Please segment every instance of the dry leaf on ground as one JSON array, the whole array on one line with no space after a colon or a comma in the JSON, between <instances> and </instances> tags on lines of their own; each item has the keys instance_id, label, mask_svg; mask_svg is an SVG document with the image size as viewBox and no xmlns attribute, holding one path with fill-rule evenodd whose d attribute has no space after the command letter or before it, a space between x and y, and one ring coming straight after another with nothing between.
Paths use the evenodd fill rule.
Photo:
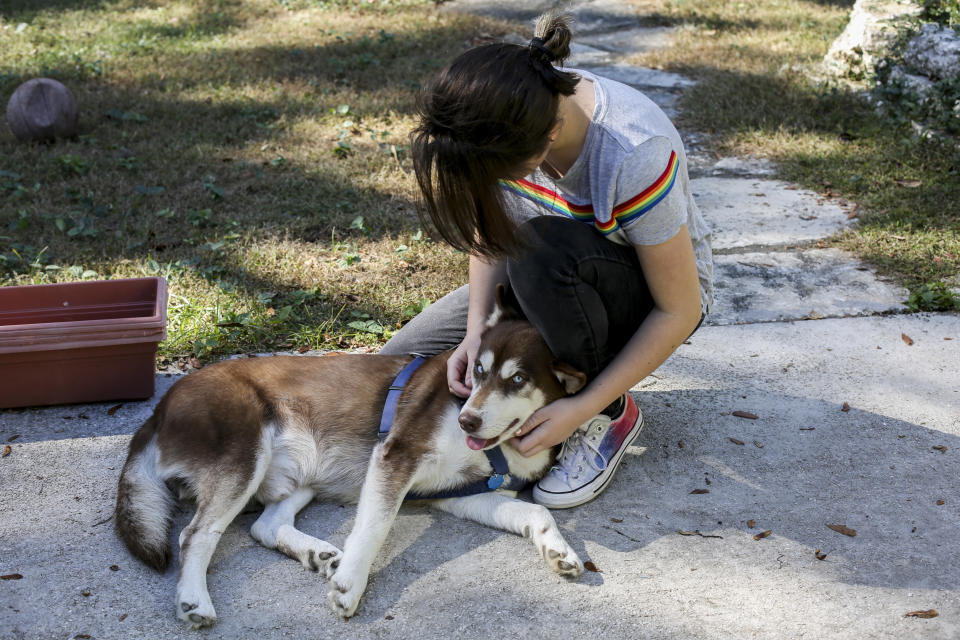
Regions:
<instances>
[{"instance_id":1,"label":"dry leaf on ground","mask_svg":"<svg viewBox=\"0 0 960 640\"><path fill-rule=\"evenodd\" d=\"M737 417L748 419L758 419L758 416L752 413L744 411L738 411L733 411L732 414Z\"/></svg>"},{"instance_id":2,"label":"dry leaf on ground","mask_svg":"<svg viewBox=\"0 0 960 640\"><path fill-rule=\"evenodd\" d=\"M904 617L929 618L933 618L938 616L938 612L932 608L928 610L922 610L914 611L906 613Z\"/></svg>"},{"instance_id":3,"label":"dry leaf on ground","mask_svg":"<svg viewBox=\"0 0 960 640\"><path fill-rule=\"evenodd\" d=\"M755 524L755 520L751 519L752 520L748 520L747 523L748 528L754 528L756 523Z\"/></svg>"},{"instance_id":4,"label":"dry leaf on ground","mask_svg":"<svg viewBox=\"0 0 960 640\"><path fill-rule=\"evenodd\" d=\"M707 494L711 492L707 489L695 489L690 492L691 495L694 495Z\"/></svg>"},{"instance_id":5,"label":"dry leaf on ground","mask_svg":"<svg viewBox=\"0 0 960 640\"><path fill-rule=\"evenodd\" d=\"M941 506L945 504L945 501L942 499L940 499L936 501L937 506Z\"/></svg>"},{"instance_id":6,"label":"dry leaf on ground","mask_svg":"<svg viewBox=\"0 0 960 640\"><path fill-rule=\"evenodd\" d=\"M895 183L902 187L909 188L919 188L923 183L919 180L896 180Z\"/></svg>"},{"instance_id":7,"label":"dry leaf on ground","mask_svg":"<svg viewBox=\"0 0 960 640\"><path fill-rule=\"evenodd\" d=\"M191 356L188 360L190 366L196 369L204 368L200 360L193 356Z\"/></svg>"},{"instance_id":8,"label":"dry leaf on ground","mask_svg":"<svg viewBox=\"0 0 960 640\"><path fill-rule=\"evenodd\" d=\"M0 457L5 457L11 454L12 452L12 447L9 445L5 445L2 455L0 455Z\"/></svg>"},{"instance_id":9,"label":"dry leaf on ground","mask_svg":"<svg viewBox=\"0 0 960 640\"><path fill-rule=\"evenodd\" d=\"M617 518L611 517L610 520L615 523L622 523L623 521L623 519L621 518Z\"/></svg>"},{"instance_id":10,"label":"dry leaf on ground","mask_svg":"<svg viewBox=\"0 0 960 640\"><path fill-rule=\"evenodd\" d=\"M758 541L771 535L772 531L771 530L767 530L754 535L753 537L755 541Z\"/></svg>"},{"instance_id":11,"label":"dry leaf on ground","mask_svg":"<svg viewBox=\"0 0 960 640\"><path fill-rule=\"evenodd\" d=\"M115 405L108 409L107 414L112 416L113 415L121 408L123 407L123 403Z\"/></svg>"},{"instance_id":12,"label":"dry leaf on ground","mask_svg":"<svg viewBox=\"0 0 960 640\"><path fill-rule=\"evenodd\" d=\"M744 442L732 437L729 437L729 440L733 443L740 446L744 445Z\"/></svg>"},{"instance_id":13,"label":"dry leaf on ground","mask_svg":"<svg viewBox=\"0 0 960 640\"><path fill-rule=\"evenodd\" d=\"M901 338L908 346L912 346L914 343L913 339L904 333L901 333Z\"/></svg>"},{"instance_id":14,"label":"dry leaf on ground","mask_svg":"<svg viewBox=\"0 0 960 640\"><path fill-rule=\"evenodd\" d=\"M839 533L852 537L856 537L856 530L850 528L843 524L827 524L826 526L831 529Z\"/></svg>"},{"instance_id":15,"label":"dry leaf on ground","mask_svg":"<svg viewBox=\"0 0 960 640\"><path fill-rule=\"evenodd\" d=\"M849 412L851 408L851 407L848 402L843 402L841 409L842 412Z\"/></svg>"},{"instance_id":16,"label":"dry leaf on ground","mask_svg":"<svg viewBox=\"0 0 960 640\"><path fill-rule=\"evenodd\" d=\"M946 453L947 449L947 447L942 445L937 445L932 447L932 449L939 451L942 453Z\"/></svg>"},{"instance_id":17,"label":"dry leaf on ground","mask_svg":"<svg viewBox=\"0 0 960 640\"><path fill-rule=\"evenodd\" d=\"M5 580L19 580L23 578L22 574L16 573L12 573L14 574L8 574L0 576L0 579Z\"/></svg>"},{"instance_id":18,"label":"dry leaf on ground","mask_svg":"<svg viewBox=\"0 0 960 640\"><path fill-rule=\"evenodd\" d=\"M124 613L118 619L119 622L121 622L125 620L128 616L128 614Z\"/></svg>"},{"instance_id":19,"label":"dry leaf on ground","mask_svg":"<svg viewBox=\"0 0 960 640\"><path fill-rule=\"evenodd\" d=\"M817 559L822 561L823 560L827 557L827 553L821 553L821 549L816 549L814 554L816 558Z\"/></svg>"},{"instance_id":20,"label":"dry leaf on ground","mask_svg":"<svg viewBox=\"0 0 960 640\"><path fill-rule=\"evenodd\" d=\"M603 573L592 561L588 561L584 563L584 568L592 572Z\"/></svg>"}]
</instances>

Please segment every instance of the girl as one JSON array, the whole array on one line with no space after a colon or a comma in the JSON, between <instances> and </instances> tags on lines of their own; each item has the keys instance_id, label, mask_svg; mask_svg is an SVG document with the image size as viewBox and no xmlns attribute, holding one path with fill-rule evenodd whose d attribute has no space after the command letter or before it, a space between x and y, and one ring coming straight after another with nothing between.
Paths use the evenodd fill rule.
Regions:
<instances>
[{"instance_id":1,"label":"girl","mask_svg":"<svg viewBox=\"0 0 960 640\"><path fill-rule=\"evenodd\" d=\"M653 102L631 87L582 71L557 69L569 54L570 18L550 13L539 17L530 45L492 44L472 49L457 57L421 95L420 124L413 135L414 165L427 216L448 244L470 253L469 283L426 309L392 338L380 352L434 354L455 347L448 364L449 391L465 398L469 393L480 338L497 283L508 282L520 309L541 332L555 356L587 373L588 384L580 393L557 401L534 413L509 443L526 456L563 442L556 466L533 489L533 500L551 508L571 507L591 500L607 486L627 447L643 425L642 416L627 390L654 371L698 326L712 301L712 263L708 229L690 194L683 144L673 124Z\"/></svg>"}]
</instances>

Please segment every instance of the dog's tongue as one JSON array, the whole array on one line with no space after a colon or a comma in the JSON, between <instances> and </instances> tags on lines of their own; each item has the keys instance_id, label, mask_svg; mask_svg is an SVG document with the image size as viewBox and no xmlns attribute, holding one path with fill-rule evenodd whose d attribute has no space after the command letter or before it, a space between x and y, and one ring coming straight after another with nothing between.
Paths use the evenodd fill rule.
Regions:
<instances>
[{"instance_id":1,"label":"dog's tongue","mask_svg":"<svg viewBox=\"0 0 960 640\"><path fill-rule=\"evenodd\" d=\"M469 435L466 436L466 441L469 447L474 450L482 450L487 444L489 440L485 439L479 439Z\"/></svg>"}]
</instances>

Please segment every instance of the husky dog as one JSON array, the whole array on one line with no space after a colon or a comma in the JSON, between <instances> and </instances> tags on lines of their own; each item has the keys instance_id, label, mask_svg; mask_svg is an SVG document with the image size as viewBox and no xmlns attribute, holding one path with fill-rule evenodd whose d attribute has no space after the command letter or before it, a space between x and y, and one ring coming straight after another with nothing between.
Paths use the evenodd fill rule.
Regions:
<instances>
[{"instance_id":1,"label":"husky dog","mask_svg":"<svg viewBox=\"0 0 960 640\"><path fill-rule=\"evenodd\" d=\"M499 447L539 408L584 386L586 376L553 357L537 330L502 305L502 292L484 334L472 374L472 392L465 404L449 393L446 377L447 352L426 360L410 377L397 404L394 425L382 442L377 430L389 386L411 357L351 354L311 358L283 356L226 361L202 369L176 382L132 439L118 487L115 518L117 534L136 557L156 570L165 570L170 558L169 532L175 499L168 488L175 485L196 503L196 514L179 535L180 572L176 597L177 617L196 628L212 625L217 617L206 584L206 570L222 533L252 498L266 506L250 530L253 538L317 571L325 564L331 607L344 620L354 614L367 583L371 566L407 493L425 496L482 481L492 475L492 465L484 451ZM515 492L492 491L479 494L433 500L434 507L530 539L553 571L575 578L583 573L583 563L562 536L547 508L515 499ZM354 526L342 550L294 528L295 515L314 498L359 502ZM507 444L501 448L511 478L534 482L550 468L556 452L548 450L524 459Z\"/></svg>"}]
</instances>

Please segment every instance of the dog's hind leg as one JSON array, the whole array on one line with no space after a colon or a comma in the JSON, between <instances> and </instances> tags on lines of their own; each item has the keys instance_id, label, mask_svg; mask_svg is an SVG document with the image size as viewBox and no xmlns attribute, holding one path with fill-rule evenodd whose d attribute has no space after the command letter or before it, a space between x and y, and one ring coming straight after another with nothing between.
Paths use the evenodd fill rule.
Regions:
<instances>
[{"instance_id":1,"label":"dog's hind leg","mask_svg":"<svg viewBox=\"0 0 960 640\"><path fill-rule=\"evenodd\" d=\"M530 539L552 570L561 575L578 578L584 571L583 563L563 537L550 511L542 506L525 502L497 493L487 493L472 496L439 500L432 503L435 507L461 517L495 528L515 533Z\"/></svg>"},{"instance_id":2,"label":"dog's hind leg","mask_svg":"<svg viewBox=\"0 0 960 640\"><path fill-rule=\"evenodd\" d=\"M295 515L313 499L316 492L308 487L301 487L279 502L268 504L261 515L251 528L251 536L267 548L275 549L299 561L304 567L313 571L319 571L321 563L340 558L341 551L327 542L299 531L294 527Z\"/></svg>"},{"instance_id":3,"label":"dog's hind leg","mask_svg":"<svg viewBox=\"0 0 960 640\"><path fill-rule=\"evenodd\" d=\"M177 589L177 614L180 619L191 624L195 629L212 625L216 620L216 613L207 590L206 573L210 560L221 537L226 528L254 495L262 481L269 463L271 455L268 448L262 448L251 466L249 474L227 473L212 469L206 472L207 477L199 478L194 483L197 489L197 510L192 520L180 534L180 574Z\"/></svg>"}]
</instances>

